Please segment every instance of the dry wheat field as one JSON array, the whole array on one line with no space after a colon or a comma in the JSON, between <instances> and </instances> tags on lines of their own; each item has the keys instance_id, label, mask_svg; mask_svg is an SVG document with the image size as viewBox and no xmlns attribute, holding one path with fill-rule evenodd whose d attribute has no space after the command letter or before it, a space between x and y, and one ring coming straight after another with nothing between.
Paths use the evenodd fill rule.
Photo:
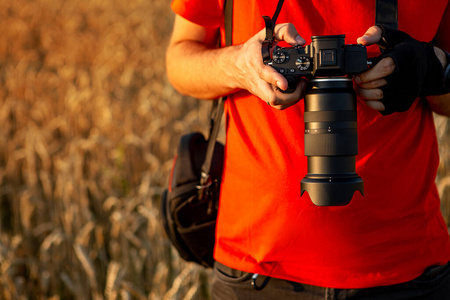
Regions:
<instances>
[{"instance_id":1,"label":"dry wheat field","mask_svg":"<svg viewBox=\"0 0 450 300\"><path fill-rule=\"evenodd\" d=\"M169 6L170 1L156 0L13 0L0 0L0 181L0 299L209 299L210 271L182 261L171 247L163 233L158 220L160 196L166 183L176 145L181 134L193 130L205 131L208 121L209 103L181 96L174 91L165 77L164 56L173 18ZM450 223L450 130L448 120L437 117L436 121L442 159L437 180L446 222Z\"/></svg>"}]
</instances>

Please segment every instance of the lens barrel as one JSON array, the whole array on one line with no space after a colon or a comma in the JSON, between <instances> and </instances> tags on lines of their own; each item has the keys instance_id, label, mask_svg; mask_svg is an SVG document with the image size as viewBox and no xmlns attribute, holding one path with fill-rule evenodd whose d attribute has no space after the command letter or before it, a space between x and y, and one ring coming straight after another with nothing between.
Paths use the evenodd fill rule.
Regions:
<instances>
[{"instance_id":1,"label":"lens barrel","mask_svg":"<svg viewBox=\"0 0 450 300\"><path fill-rule=\"evenodd\" d=\"M356 174L355 157L358 153L356 97L351 79L343 77L330 77L328 78L317 78L309 81L305 98L305 108L304 117L305 127L304 150L308 163L308 173L301 182L301 195L307 191L313 203L319 206L336 206L349 204L355 191L359 190L364 195L364 187L363 180Z\"/></svg>"}]
</instances>

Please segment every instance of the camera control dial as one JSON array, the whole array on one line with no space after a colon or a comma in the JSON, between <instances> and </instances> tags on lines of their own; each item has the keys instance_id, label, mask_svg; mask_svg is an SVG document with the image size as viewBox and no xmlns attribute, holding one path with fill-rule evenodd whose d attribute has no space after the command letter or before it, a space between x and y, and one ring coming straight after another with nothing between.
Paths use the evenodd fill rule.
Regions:
<instances>
[{"instance_id":1,"label":"camera control dial","mask_svg":"<svg viewBox=\"0 0 450 300\"><path fill-rule=\"evenodd\" d=\"M290 57L285 54L285 53L279 50L277 50L273 52L273 62L275 62L277 64L282 64L288 58Z\"/></svg>"},{"instance_id":2,"label":"camera control dial","mask_svg":"<svg viewBox=\"0 0 450 300\"><path fill-rule=\"evenodd\" d=\"M299 56L301 57L298 57L295 63L297 68L301 71L305 71L309 69L311 65L311 61L309 57L303 56Z\"/></svg>"}]
</instances>

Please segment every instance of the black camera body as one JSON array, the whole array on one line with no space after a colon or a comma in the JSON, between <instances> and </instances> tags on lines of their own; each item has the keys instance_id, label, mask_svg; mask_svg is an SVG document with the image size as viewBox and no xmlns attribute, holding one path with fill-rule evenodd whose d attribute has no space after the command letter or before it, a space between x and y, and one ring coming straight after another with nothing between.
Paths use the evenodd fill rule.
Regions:
<instances>
[{"instance_id":1,"label":"black camera body","mask_svg":"<svg viewBox=\"0 0 450 300\"><path fill-rule=\"evenodd\" d=\"M309 78L352 75L360 73L367 70L367 52L366 47L356 44L345 45L345 35L329 35L327 36L311 36L312 41L311 44L304 47L302 46L277 48L273 51L272 58L265 64L272 66L287 79L289 86L285 92L289 93L294 91L301 77Z\"/></svg>"},{"instance_id":2,"label":"black camera body","mask_svg":"<svg viewBox=\"0 0 450 300\"><path fill-rule=\"evenodd\" d=\"M288 80L289 88L284 92L289 93L294 91L300 79L305 76L308 80L306 88L304 102L304 120L305 124L304 147L304 153L307 158L308 172L301 182L301 196L307 191L314 205L323 206L335 206L348 204L357 190L364 195L364 184L362 179L356 172L356 156L358 152L357 129L357 101L352 79L347 76L357 74L367 70L367 52L365 47L361 45L345 45L345 35L332 35L330 36L313 36L311 44L305 47L298 47L276 48L273 53L272 58L264 62L274 68Z\"/></svg>"}]
</instances>

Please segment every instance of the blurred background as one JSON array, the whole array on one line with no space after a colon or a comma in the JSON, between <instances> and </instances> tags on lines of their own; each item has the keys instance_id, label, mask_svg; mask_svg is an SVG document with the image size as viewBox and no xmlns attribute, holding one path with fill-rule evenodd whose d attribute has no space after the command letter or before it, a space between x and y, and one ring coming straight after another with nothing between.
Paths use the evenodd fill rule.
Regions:
<instances>
[{"instance_id":1,"label":"blurred background","mask_svg":"<svg viewBox=\"0 0 450 300\"><path fill-rule=\"evenodd\" d=\"M0 299L209 299L210 271L182 261L166 239L158 221L160 196L166 184L179 136L193 130L206 132L210 103L178 95L167 81L164 68L165 52L173 21L169 0L65 0L0 0L0 196ZM442 210L448 225L450 220L450 132L448 119L436 117L440 145L441 161L437 182L442 201Z\"/></svg>"}]
</instances>

